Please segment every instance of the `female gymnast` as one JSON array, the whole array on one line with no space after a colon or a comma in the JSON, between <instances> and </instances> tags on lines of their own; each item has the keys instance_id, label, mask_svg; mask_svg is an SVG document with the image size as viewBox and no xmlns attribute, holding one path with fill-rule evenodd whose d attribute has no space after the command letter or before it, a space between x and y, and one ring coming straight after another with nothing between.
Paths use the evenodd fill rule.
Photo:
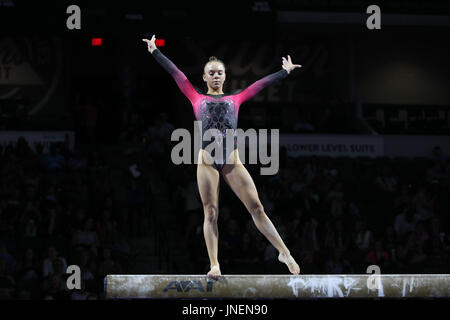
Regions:
<instances>
[{"instance_id":1,"label":"female gymnast","mask_svg":"<svg viewBox=\"0 0 450 320\"><path fill-rule=\"evenodd\" d=\"M210 262L210 271L207 273L208 277L216 280L220 278L221 272L218 260L218 222L219 179L221 175L250 213L257 228L279 252L278 260L286 264L292 274L299 274L300 268L290 253L273 224L266 214L260 200L253 180L239 158L235 135L233 150L226 150L226 129L236 130L239 109L242 103L253 97L264 88L271 84L284 78L293 70L302 66L293 64L289 55L287 59L282 56L282 69L257 81L238 94L233 95L225 94L222 89L226 76L224 63L215 57L211 57L204 67L203 81L207 84L208 90L206 94L198 93L185 75L155 46L155 35L150 39L141 39L146 42L149 51L160 65L173 77L180 90L191 102L196 119L201 122L203 133L208 129L213 128L219 129L223 136L218 135L214 140L224 148L222 161L216 161L212 159L213 155L204 149L210 142L202 139L202 148L198 151L197 180L204 211L203 231Z\"/></svg>"}]
</instances>

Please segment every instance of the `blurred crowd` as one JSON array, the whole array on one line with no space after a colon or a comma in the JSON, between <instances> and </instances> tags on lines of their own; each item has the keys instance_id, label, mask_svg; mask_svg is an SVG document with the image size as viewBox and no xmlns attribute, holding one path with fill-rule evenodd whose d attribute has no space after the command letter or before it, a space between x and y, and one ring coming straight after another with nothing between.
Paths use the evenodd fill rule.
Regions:
<instances>
[{"instance_id":1,"label":"blurred crowd","mask_svg":"<svg viewBox=\"0 0 450 320\"><path fill-rule=\"evenodd\" d=\"M187 247L190 266L178 267L177 272L204 272L209 265L203 234L203 210L198 191L194 165L176 166L170 162L170 134L174 127L162 113L145 130L138 117L131 115L128 127L120 136L120 145L136 144L142 152L129 152L125 163L116 175L105 155L99 148L70 150L65 143L31 146L21 137L15 145L0 146L0 298L8 299L103 299L103 281L106 274L129 273L140 254L130 243L132 239L149 236L151 220L147 209L155 196L166 194L182 240L178 245ZM365 273L368 266L377 264L383 273L449 273L449 220L446 214L449 210L450 178L450 159L436 146L430 158L407 159L369 158L289 157L284 149L280 155L280 172L274 176L261 176L257 165L246 165L255 182L264 208L305 274ZM227 185L220 188L219 219L219 256L224 274L286 273L285 266L277 261L277 252L257 230L249 214ZM69 275L66 271L69 265L80 265L82 285L80 290L68 290L66 284Z\"/></svg>"},{"instance_id":2,"label":"blurred crowd","mask_svg":"<svg viewBox=\"0 0 450 320\"><path fill-rule=\"evenodd\" d=\"M0 146L0 298L39 299L98 299L103 297L103 281L105 275L113 273L126 273L132 266L137 253L130 247L129 239L145 235L145 219L138 214L142 207L143 196L133 191L134 178L126 169L118 180L113 178L111 169L99 151L73 152L63 143L53 143L47 147L39 144L32 149L24 138L19 138L16 145ZM78 265L81 270L81 290L67 290L66 281L70 275L66 272L69 265ZM123 192L124 204L119 204L119 192Z\"/></svg>"},{"instance_id":3,"label":"blurred crowd","mask_svg":"<svg viewBox=\"0 0 450 320\"><path fill-rule=\"evenodd\" d=\"M448 212L450 208L448 197L450 193L450 160L441 154L439 148L435 148L434 160L428 159L346 159L321 157L295 158L283 157L280 172L275 176L259 176L257 167L247 166L254 180L266 212L271 219L293 255L299 262L303 274L336 274L365 273L369 265L378 265L383 273L450 273L449 261L450 245ZM256 228L249 213L226 185L220 188L219 219L219 258L224 273L248 274L261 273L286 273L285 266L277 262L278 253ZM176 196L181 206L177 209L185 212L186 221L181 224L195 270L203 270L209 266L202 231L203 211L193 174L180 183L180 189Z\"/></svg>"}]
</instances>

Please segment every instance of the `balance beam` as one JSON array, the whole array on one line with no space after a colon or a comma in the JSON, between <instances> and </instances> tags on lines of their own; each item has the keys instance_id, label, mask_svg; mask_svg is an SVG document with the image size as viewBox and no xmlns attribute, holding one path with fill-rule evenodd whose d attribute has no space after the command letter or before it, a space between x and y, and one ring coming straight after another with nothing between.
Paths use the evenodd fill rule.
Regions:
<instances>
[{"instance_id":1,"label":"balance beam","mask_svg":"<svg viewBox=\"0 0 450 320\"><path fill-rule=\"evenodd\" d=\"M107 299L164 299L168 298L183 299L227 298L234 299L238 298L259 299L297 299L342 298L435 298L450 297L450 274L384 274L380 275L370 274L355 275L223 275L221 279L217 281L207 279L205 275L107 275L104 280L106 296Z\"/></svg>"}]
</instances>

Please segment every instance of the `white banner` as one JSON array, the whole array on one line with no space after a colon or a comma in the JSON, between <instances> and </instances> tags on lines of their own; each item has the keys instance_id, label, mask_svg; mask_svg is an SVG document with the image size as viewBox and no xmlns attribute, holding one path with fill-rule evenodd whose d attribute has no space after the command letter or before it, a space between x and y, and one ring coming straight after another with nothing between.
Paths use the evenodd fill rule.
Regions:
<instances>
[{"instance_id":1,"label":"white banner","mask_svg":"<svg viewBox=\"0 0 450 320\"><path fill-rule=\"evenodd\" d=\"M381 135L377 136L365 135L343 135L295 134L280 134L280 146L286 147L288 156L292 157L303 156L324 156L337 157L341 156L354 157L374 157L383 156L392 158L397 157L432 157L433 148L436 146L440 147L444 155L450 156L450 136L442 136L394 135Z\"/></svg>"},{"instance_id":2,"label":"white banner","mask_svg":"<svg viewBox=\"0 0 450 320\"><path fill-rule=\"evenodd\" d=\"M30 148L36 152L35 143L39 143L44 145L44 153L48 152L51 143L60 142L66 142L68 145L70 150L73 151L75 142L75 136L74 132L70 131L5 131L0 131L0 144L4 147L10 144L15 146L19 138L22 137L27 141Z\"/></svg>"},{"instance_id":3,"label":"white banner","mask_svg":"<svg viewBox=\"0 0 450 320\"><path fill-rule=\"evenodd\" d=\"M288 156L292 157L305 156L321 156L340 157L344 156L351 157L371 157L384 156L384 140L382 136L360 135L325 135L303 134L280 134L280 147L283 146L287 149Z\"/></svg>"}]
</instances>

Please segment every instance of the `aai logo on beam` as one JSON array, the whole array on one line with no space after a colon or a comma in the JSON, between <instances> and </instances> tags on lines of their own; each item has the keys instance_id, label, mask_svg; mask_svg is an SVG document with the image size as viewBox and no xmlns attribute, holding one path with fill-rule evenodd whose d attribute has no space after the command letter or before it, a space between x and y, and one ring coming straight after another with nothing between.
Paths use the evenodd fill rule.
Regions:
<instances>
[{"instance_id":1,"label":"aai logo on beam","mask_svg":"<svg viewBox=\"0 0 450 320\"><path fill-rule=\"evenodd\" d=\"M201 282L202 281L172 281L164 288L163 292L166 292L170 290L175 290L178 292L188 292L191 290L199 290L199 292L205 292L205 289ZM206 281L206 292L212 292L213 288L213 283L212 281L208 281L207 283Z\"/></svg>"}]
</instances>

